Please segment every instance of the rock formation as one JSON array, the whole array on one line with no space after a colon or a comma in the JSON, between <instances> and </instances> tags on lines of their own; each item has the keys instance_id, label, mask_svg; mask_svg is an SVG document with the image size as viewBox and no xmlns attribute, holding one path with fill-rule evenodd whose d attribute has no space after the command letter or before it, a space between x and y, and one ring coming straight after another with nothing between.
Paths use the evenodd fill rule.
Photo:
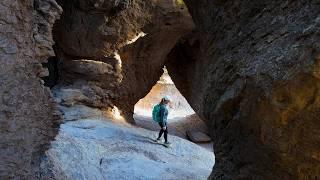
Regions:
<instances>
[{"instance_id":1,"label":"rock formation","mask_svg":"<svg viewBox=\"0 0 320 180\"><path fill-rule=\"evenodd\" d=\"M320 176L320 125L319 121L320 55L320 5L318 0L267 1L233 0L228 1L214 0L185 0L197 28L192 32L194 25L185 7L176 4L171 0L109 0L58 0L64 12L60 19L54 26L53 35L51 30L62 9L54 0L35 0L31 1L3 0L0 4L0 122L1 126L0 171L0 179L36 179L39 175L39 163L43 153L57 133L60 116L52 99L49 89L44 87L40 78L49 74L41 65L49 56L56 56L60 82L55 88L59 93L59 88L74 95L72 99L63 99L62 104L72 107L84 104L96 108L111 108L117 106L126 119L131 122L135 103L147 94L161 75L163 66L166 65L176 86L199 116L206 122L211 134L217 161L210 178L215 179L315 179ZM52 50L53 38L57 43L54 47L55 55Z\"/></svg>"},{"instance_id":2,"label":"rock formation","mask_svg":"<svg viewBox=\"0 0 320 180\"><path fill-rule=\"evenodd\" d=\"M211 142L211 138L206 134L200 131L193 130L190 130L186 131L186 134L188 138L191 141L195 143L207 143Z\"/></svg>"},{"instance_id":3,"label":"rock formation","mask_svg":"<svg viewBox=\"0 0 320 180\"><path fill-rule=\"evenodd\" d=\"M319 33L320 23L320 5L318 1L241 1L237 0L227 1L208 1L186 0L188 6L197 26L197 31L184 38L170 53L167 67L176 86L189 102L195 111L207 122L214 142L214 149L217 160L210 179L314 179L320 175L320 162L319 155L320 145L319 130L320 104L319 87L320 83L319 70L320 37Z\"/></svg>"},{"instance_id":4,"label":"rock formation","mask_svg":"<svg viewBox=\"0 0 320 180\"><path fill-rule=\"evenodd\" d=\"M170 140L174 143L170 149L158 144L155 144L153 140L158 132L154 131L150 131L142 128L138 128L127 123L121 125L118 121L114 123L110 122L111 119L104 115L102 110L81 105L76 105L71 107L62 107L64 114L63 119L65 123L61 125L59 133L53 142L51 147L46 153L47 157L42 162L41 166L43 170L41 175L41 179L70 179L74 180L83 179L95 179L99 180L110 179L176 179L206 179L210 174L214 161L214 154L195 144L181 138L174 136L170 136ZM57 98L62 96L67 97L69 93L63 92L55 93L60 95Z\"/></svg>"},{"instance_id":5,"label":"rock formation","mask_svg":"<svg viewBox=\"0 0 320 180\"><path fill-rule=\"evenodd\" d=\"M55 110L55 106L51 98L49 89L44 87L40 77L46 76L46 70L40 65L50 56L54 54L52 48L53 44L51 30L55 19L58 18L62 10L54 0L39 0L31 1L9 0L2 0L0 3L0 104L0 132L1 136L0 141L0 179L35 179L38 174L39 170L40 157L56 134L59 126L59 115Z\"/></svg>"},{"instance_id":6,"label":"rock formation","mask_svg":"<svg viewBox=\"0 0 320 180\"><path fill-rule=\"evenodd\" d=\"M57 56L61 64L61 75L62 81L61 86L68 86L81 91L84 95L88 97L85 104L93 107L104 108L111 108L116 105L128 120L134 122L132 117L134 104L140 99L145 96L161 75L162 69L167 55L176 43L179 38L191 31L194 27L193 21L185 8L175 5L173 0L147 1L142 0L130 1L93 1L75 0L73 1L61 1L60 3L64 10L61 20L56 23L54 30L54 38L57 43L55 48Z\"/></svg>"}]
</instances>

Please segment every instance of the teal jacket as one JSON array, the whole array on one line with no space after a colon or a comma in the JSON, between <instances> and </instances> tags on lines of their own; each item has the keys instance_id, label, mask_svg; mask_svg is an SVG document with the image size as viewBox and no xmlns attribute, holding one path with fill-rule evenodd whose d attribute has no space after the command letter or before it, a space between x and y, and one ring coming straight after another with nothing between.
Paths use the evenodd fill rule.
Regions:
<instances>
[{"instance_id":1,"label":"teal jacket","mask_svg":"<svg viewBox=\"0 0 320 180\"><path fill-rule=\"evenodd\" d=\"M166 105L160 105L160 122L163 122L165 126L167 123L168 113L168 109Z\"/></svg>"}]
</instances>

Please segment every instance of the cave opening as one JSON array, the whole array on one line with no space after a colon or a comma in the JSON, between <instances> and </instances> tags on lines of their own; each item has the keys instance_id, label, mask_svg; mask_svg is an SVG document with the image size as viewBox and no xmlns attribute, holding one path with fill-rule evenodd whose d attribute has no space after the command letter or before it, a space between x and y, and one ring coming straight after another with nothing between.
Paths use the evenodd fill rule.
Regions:
<instances>
[{"instance_id":1,"label":"cave opening","mask_svg":"<svg viewBox=\"0 0 320 180\"><path fill-rule=\"evenodd\" d=\"M320 172L320 122L320 71L319 0L273 1L260 1L184 0L190 9L191 16L185 13L186 7L182 0L51 0L11 1L5 0L0 2L0 85L0 118L1 124L0 179L207 179L211 172L209 179L318 179ZM184 139L172 136L173 148L169 149L150 143L149 139L156 133L133 124L134 105L149 92L161 76L165 64L175 85L206 124L214 141L214 150L217 156L217 162L214 167L206 160L215 157L202 148ZM48 63L41 65L49 56Z\"/></svg>"},{"instance_id":2,"label":"cave opening","mask_svg":"<svg viewBox=\"0 0 320 180\"><path fill-rule=\"evenodd\" d=\"M208 130L204 122L196 113L189 104L183 95L179 91L176 87L170 76L166 67L164 65L163 73L159 79L146 96L141 99L135 104L134 109L134 113L133 117L137 126L154 131L158 131L159 127L157 123L152 120L152 111L154 106L160 102L162 98L166 96L170 98L170 104L168 107L169 112L168 116L168 120L169 136L174 135L191 141L208 150L212 152L213 145L209 136Z\"/></svg>"},{"instance_id":3,"label":"cave opening","mask_svg":"<svg viewBox=\"0 0 320 180\"><path fill-rule=\"evenodd\" d=\"M61 165L60 169L52 169L58 173L68 169L67 177L72 179L76 177L78 169L82 169L84 175L91 175L93 170L97 179L122 179L123 173L119 170L134 166L135 177L145 177L145 179L157 179L164 174L167 168L173 168L184 177L194 177L194 179L204 179L210 175L214 162L213 146L206 126L193 110L186 100L179 92L172 81L164 65L167 60L167 56L182 36L187 34L194 28L194 24L182 0L158 1L152 5L147 5L143 2L130 4L133 1L116 1L112 3L102 1L98 3L78 1L58 1L64 10L60 19L53 26L54 51L56 56L49 58L44 67L48 67L49 73L45 80L45 85L49 86L62 117L62 123L58 134L50 149L45 153L48 157L44 163L53 163ZM173 153L168 153L171 149L161 148L150 141L159 129L153 129L148 127L152 122L147 115L150 111L151 103L155 103L160 96L168 92L173 99L174 110L169 114L169 137L172 144ZM141 172L145 164L160 166L159 172L151 173ZM151 90L151 101L137 101L146 95ZM83 164L98 164L100 169L94 166L85 169ZM146 8L146 12L134 12L141 7ZM169 178L176 175L170 173L163 178ZM74 156L68 152L76 152L79 156ZM158 89L163 93L152 93ZM68 162L78 162L74 166ZM192 170L187 170L189 166L193 166ZM172 162L165 165L161 162ZM133 24L127 24L129 19Z\"/></svg>"}]
</instances>

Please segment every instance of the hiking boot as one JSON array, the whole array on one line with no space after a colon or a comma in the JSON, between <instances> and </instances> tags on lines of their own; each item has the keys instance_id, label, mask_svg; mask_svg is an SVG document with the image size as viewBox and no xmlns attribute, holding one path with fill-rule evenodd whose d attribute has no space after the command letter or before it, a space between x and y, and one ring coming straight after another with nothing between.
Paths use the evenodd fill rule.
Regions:
<instances>
[{"instance_id":1,"label":"hiking boot","mask_svg":"<svg viewBox=\"0 0 320 180\"><path fill-rule=\"evenodd\" d=\"M169 147L171 146L171 143L169 142L164 142L164 146Z\"/></svg>"},{"instance_id":2,"label":"hiking boot","mask_svg":"<svg viewBox=\"0 0 320 180\"><path fill-rule=\"evenodd\" d=\"M155 142L160 143L161 143L161 139L159 138L158 138L154 140Z\"/></svg>"}]
</instances>

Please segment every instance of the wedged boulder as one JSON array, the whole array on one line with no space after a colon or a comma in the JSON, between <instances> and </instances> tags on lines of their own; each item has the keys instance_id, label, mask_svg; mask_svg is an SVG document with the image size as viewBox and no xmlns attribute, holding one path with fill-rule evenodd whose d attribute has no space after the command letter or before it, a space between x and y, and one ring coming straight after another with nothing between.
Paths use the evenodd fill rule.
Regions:
<instances>
[{"instance_id":1,"label":"wedged boulder","mask_svg":"<svg viewBox=\"0 0 320 180\"><path fill-rule=\"evenodd\" d=\"M200 131L192 130L188 130L187 129L186 134L189 140L190 139L192 142L197 143L207 143L211 142L211 138L206 134Z\"/></svg>"}]
</instances>

